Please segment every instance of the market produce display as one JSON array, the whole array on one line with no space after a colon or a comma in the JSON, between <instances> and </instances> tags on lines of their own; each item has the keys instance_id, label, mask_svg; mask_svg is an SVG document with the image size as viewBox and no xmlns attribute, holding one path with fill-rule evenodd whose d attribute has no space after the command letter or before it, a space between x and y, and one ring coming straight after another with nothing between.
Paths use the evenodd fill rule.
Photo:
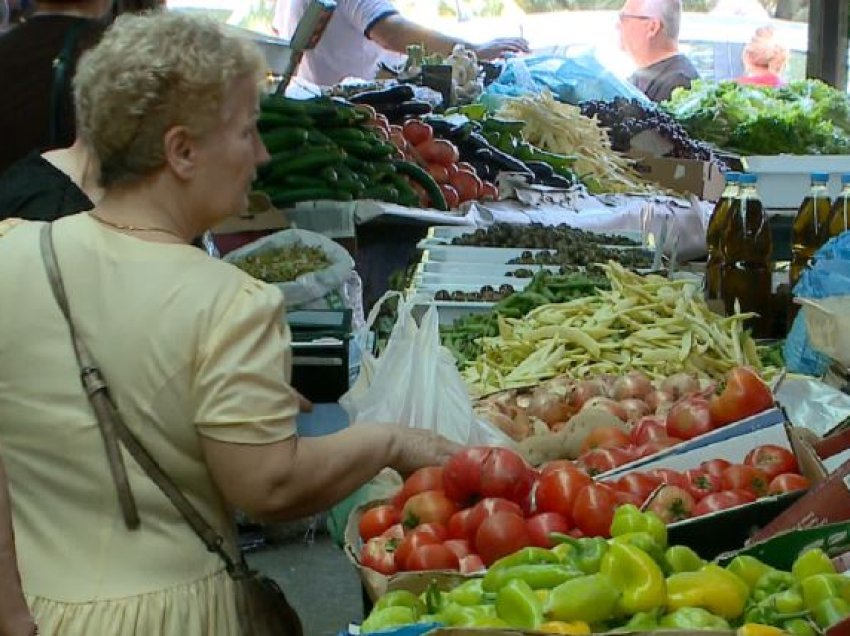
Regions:
<instances>
[{"instance_id":1,"label":"market produce display","mask_svg":"<svg viewBox=\"0 0 850 636\"><path fill-rule=\"evenodd\" d=\"M498 115L505 118L524 122L523 137L529 142L546 151L562 155L572 155L576 157L574 168L591 193L646 193L654 191L633 168L631 162L612 150L611 143L606 132L591 119L582 115L578 107L558 102L548 91L537 95L531 95L507 100Z\"/></svg>"},{"instance_id":2,"label":"market produce display","mask_svg":"<svg viewBox=\"0 0 850 636\"><path fill-rule=\"evenodd\" d=\"M531 388L499 392L478 400L474 407L476 413L518 441L535 434L545 434L569 428L572 418L587 410L604 410L624 425L604 427L594 431L582 445L579 461L592 474L605 471L761 412L773 406L774 400L769 388L751 368L739 367L729 372L724 379L722 392L717 393L713 382L702 382L687 373L677 373L654 383L644 373L633 371L619 377L611 375L579 381L564 375L541 383ZM615 449L611 453L594 451Z\"/></svg>"},{"instance_id":3,"label":"market produce display","mask_svg":"<svg viewBox=\"0 0 850 636\"><path fill-rule=\"evenodd\" d=\"M462 370L473 392L483 395L506 389L531 385L563 373L579 379L641 371L654 380L683 371L702 377L721 378L734 367L744 365L760 369L760 361L753 339L743 330L743 322L751 316L743 313L723 318L710 311L693 282L671 280L657 276L639 276L612 262L604 266L612 291L600 291L596 295L561 304L544 305L533 310L521 320L500 319L498 336L481 338L482 354Z\"/></svg>"},{"instance_id":4,"label":"market produce display","mask_svg":"<svg viewBox=\"0 0 850 636\"><path fill-rule=\"evenodd\" d=\"M664 106L684 127L693 136L726 149L752 155L799 154L850 154L850 97L818 80L797 81L776 89L742 85L735 82L712 83L697 80L689 90L679 88Z\"/></svg>"},{"instance_id":5,"label":"market produce display","mask_svg":"<svg viewBox=\"0 0 850 636\"><path fill-rule=\"evenodd\" d=\"M586 242L566 250L533 252L529 251L522 252L519 256L509 260L508 264L555 266L567 267L574 266L593 266L610 261L615 261L627 268L646 268L653 264L654 255L647 250L633 249L620 250Z\"/></svg>"},{"instance_id":6,"label":"market produce display","mask_svg":"<svg viewBox=\"0 0 850 636\"><path fill-rule=\"evenodd\" d=\"M513 225L505 223L497 223L454 238L452 244L457 245L484 247L514 247L544 249L558 249L566 251L580 247L586 244L593 244L613 246L640 246L638 242L623 236L610 234L603 234L581 230L565 224L553 225L545 225L538 223L532 223L528 225Z\"/></svg>"},{"instance_id":7,"label":"market produce display","mask_svg":"<svg viewBox=\"0 0 850 636\"><path fill-rule=\"evenodd\" d=\"M250 255L231 262L236 266L257 279L270 283L289 282L304 274L327 268L331 263L324 251L317 247L295 243L284 247L270 249L261 253Z\"/></svg>"},{"instance_id":8,"label":"market produce display","mask_svg":"<svg viewBox=\"0 0 850 636\"><path fill-rule=\"evenodd\" d=\"M543 633L574 634L667 630L739 630L740 635L779 636L784 633L814 636L816 628L825 629L850 615L850 579L838 574L827 554L817 547L799 553L789 571L781 571L749 555L737 556L725 565L706 562L687 546L669 545L664 523L652 512L642 513L634 506L622 506L610 521L610 539L573 538L547 526L546 530L552 548L522 547L492 562L486 574L441 590L435 582L420 596L404 590L390 592L378 600L360 630L365 634L411 623L437 623L451 627L497 627L533 630Z\"/></svg>"},{"instance_id":9,"label":"market produce display","mask_svg":"<svg viewBox=\"0 0 850 636\"><path fill-rule=\"evenodd\" d=\"M370 198L414 207L429 206L442 210L448 210L445 198L433 178L415 163L400 159L396 145L390 142L391 128L386 117L377 115L370 106L355 106L325 98L302 100L268 96L262 100L262 110L258 124L264 144L271 155L271 161L258 171L257 188L267 193L274 205L288 207L300 201L324 199L348 201L353 199Z\"/></svg>"},{"instance_id":10,"label":"market produce display","mask_svg":"<svg viewBox=\"0 0 850 636\"><path fill-rule=\"evenodd\" d=\"M520 292L512 294L497 303L488 313L471 315L458 319L449 327L441 327L441 342L454 354L460 365L473 360L481 353L480 338L496 336L499 332L499 319L512 318L519 319L536 307L552 303L561 303L594 294L597 289L610 287L605 277L592 273L579 272L563 275L556 275L544 270L535 274L533 280Z\"/></svg>"},{"instance_id":11,"label":"market produce display","mask_svg":"<svg viewBox=\"0 0 850 636\"><path fill-rule=\"evenodd\" d=\"M432 112L432 107L430 103L416 98L415 87L408 84L398 84L392 86L353 93L349 97L349 101L354 104L368 105L387 118L391 124L401 124L409 118L423 116Z\"/></svg>"},{"instance_id":12,"label":"market produce display","mask_svg":"<svg viewBox=\"0 0 850 636\"><path fill-rule=\"evenodd\" d=\"M671 146L664 151L663 156L703 161L710 161L714 158L711 148L704 143L691 137L685 129L670 115L653 104L642 103L637 100L619 97L610 102L602 101L593 101L583 102L580 106L583 115L595 119L599 125L607 131L613 150L620 152L629 152L632 148L632 142L635 137L648 132L656 134ZM650 144L653 140L646 140L645 144ZM638 136L638 146L641 140Z\"/></svg>"}]
</instances>

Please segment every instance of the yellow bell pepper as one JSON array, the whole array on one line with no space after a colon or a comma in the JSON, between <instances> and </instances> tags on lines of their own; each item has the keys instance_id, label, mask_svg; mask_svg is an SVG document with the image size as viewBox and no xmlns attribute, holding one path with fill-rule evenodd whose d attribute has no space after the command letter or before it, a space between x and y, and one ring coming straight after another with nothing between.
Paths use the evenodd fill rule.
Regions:
<instances>
[{"instance_id":1,"label":"yellow bell pepper","mask_svg":"<svg viewBox=\"0 0 850 636\"><path fill-rule=\"evenodd\" d=\"M667 604L670 611L685 607L700 607L726 619L734 619L740 616L744 611L749 594L748 587L739 577L716 565L710 564L698 571L681 573L672 575L667 579Z\"/></svg>"},{"instance_id":2,"label":"yellow bell pepper","mask_svg":"<svg viewBox=\"0 0 850 636\"><path fill-rule=\"evenodd\" d=\"M586 622L578 621L571 622L557 621L550 621L541 624L537 630L544 633L559 634L564 634L580 636L592 634L589 626Z\"/></svg>"},{"instance_id":3,"label":"yellow bell pepper","mask_svg":"<svg viewBox=\"0 0 850 636\"><path fill-rule=\"evenodd\" d=\"M748 623L741 626L736 632L737 636L787 636L787 632L780 628L773 626L756 623Z\"/></svg>"},{"instance_id":4,"label":"yellow bell pepper","mask_svg":"<svg viewBox=\"0 0 850 636\"><path fill-rule=\"evenodd\" d=\"M637 547L612 541L608 551L602 559L600 574L608 576L621 593L618 603L618 610L621 614L629 616L639 612L645 612L657 609L664 605L666 596L665 580L661 569L647 553Z\"/></svg>"}]
</instances>

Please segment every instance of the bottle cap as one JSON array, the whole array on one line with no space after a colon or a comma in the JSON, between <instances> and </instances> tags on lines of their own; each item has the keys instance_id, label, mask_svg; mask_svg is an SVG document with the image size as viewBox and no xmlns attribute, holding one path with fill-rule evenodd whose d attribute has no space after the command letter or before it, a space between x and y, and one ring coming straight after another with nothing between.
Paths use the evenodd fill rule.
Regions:
<instances>
[{"instance_id":1,"label":"bottle cap","mask_svg":"<svg viewBox=\"0 0 850 636\"><path fill-rule=\"evenodd\" d=\"M846 185L850 184L850 174L846 173L841 175L841 181L842 185Z\"/></svg>"},{"instance_id":2,"label":"bottle cap","mask_svg":"<svg viewBox=\"0 0 850 636\"><path fill-rule=\"evenodd\" d=\"M740 183L750 185L756 184L758 182L758 178L756 174L750 173L743 173L740 177Z\"/></svg>"},{"instance_id":3,"label":"bottle cap","mask_svg":"<svg viewBox=\"0 0 850 636\"><path fill-rule=\"evenodd\" d=\"M732 184L740 182L741 173L734 171L730 171L725 173L725 180L727 184Z\"/></svg>"},{"instance_id":4,"label":"bottle cap","mask_svg":"<svg viewBox=\"0 0 850 636\"><path fill-rule=\"evenodd\" d=\"M816 184L824 184L828 183L829 179L829 175L826 173L816 172L818 173L811 173L811 183Z\"/></svg>"}]
</instances>

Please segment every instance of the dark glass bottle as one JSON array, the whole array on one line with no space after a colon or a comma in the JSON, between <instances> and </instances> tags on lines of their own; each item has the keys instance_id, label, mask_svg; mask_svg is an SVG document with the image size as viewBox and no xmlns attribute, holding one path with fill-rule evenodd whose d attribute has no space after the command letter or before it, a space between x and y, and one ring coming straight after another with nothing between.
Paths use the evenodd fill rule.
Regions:
<instances>
[{"instance_id":1,"label":"dark glass bottle","mask_svg":"<svg viewBox=\"0 0 850 636\"><path fill-rule=\"evenodd\" d=\"M730 207L733 199L738 196L740 173L736 172L729 172L725 174L726 186L711 215L706 234L706 241L708 254L706 268L706 298L713 299L721 299L720 288L723 262L721 250L725 229L728 224Z\"/></svg>"}]
</instances>

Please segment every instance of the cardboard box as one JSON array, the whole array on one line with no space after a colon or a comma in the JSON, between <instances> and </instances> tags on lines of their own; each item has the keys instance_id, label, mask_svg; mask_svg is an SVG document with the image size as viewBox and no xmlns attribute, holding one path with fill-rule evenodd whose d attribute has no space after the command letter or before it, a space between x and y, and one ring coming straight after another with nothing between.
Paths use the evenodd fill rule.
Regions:
<instances>
[{"instance_id":1,"label":"cardboard box","mask_svg":"<svg viewBox=\"0 0 850 636\"><path fill-rule=\"evenodd\" d=\"M216 244L222 256L269 234L289 227L290 223L286 213L275 208L265 194L260 192L252 192L249 198L249 209L243 214L229 218L212 229Z\"/></svg>"},{"instance_id":2,"label":"cardboard box","mask_svg":"<svg viewBox=\"0 0 850 636\"><path fill-rule=\"evenodd\" d=\"M636 162L635 168L645 179L653 181L666 188L682 194L692 194L705 201L716 201L722 194L725 184L724 178L718 167L710 162L664 157L641 156L633 156Z\"/></svg>"}]
</instances>

